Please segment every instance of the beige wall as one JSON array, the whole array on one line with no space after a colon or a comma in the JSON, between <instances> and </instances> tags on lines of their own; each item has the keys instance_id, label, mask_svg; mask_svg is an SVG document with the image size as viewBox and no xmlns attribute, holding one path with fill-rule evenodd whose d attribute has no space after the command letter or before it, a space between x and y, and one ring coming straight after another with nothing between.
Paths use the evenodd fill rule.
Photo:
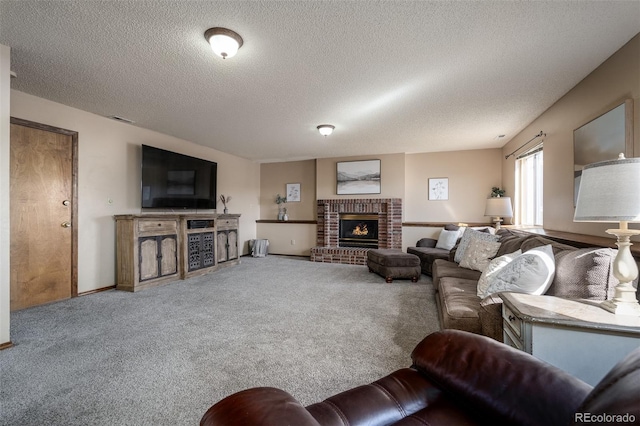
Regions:
<instances>
[{"instance_id":1,"label":"beige wall","mask_svg":"<svg viewBox=\"0 0 640 426\"><path fill-rule=\"evenodd\" d=\"M286 183L300 183L301 195L301 202L289 202L285 204L290 221L303 220L316 220L316 160L298 161L260 164L260 219L269 220L276 220L278 216L278 206L275 202L276 194L286 196ZM315 246L316 238L316 224L285 223L257 223L257 238L268 239L270 244L269 253L274 254L309 256L311 247Z\"/></svg>"},{"instance_id":2,"label":"beige wall","mask_svg":"<svg viewBox=\"0 0 640 426\"><path fill-rule=\"evenodd\" d=\"M640 35L636 35L633 39L590 74L514 138L503 149L504 156L510 153L530 139L542 130L548 135L544 138L544 204L543 224L546 229L593 235L604 236L604 230L612 226L607 224L573 223L573 130L579 127L628 99L634 99L634 156L640 156ZM515 186L515 160L513 155L506 161L503 156L503 183L509 194L513 194Z\"/></svg>"},{"instance_id":3,"label":"beige wall","mask_svg":"<svg viewBox=\"0 0 640 426\"><path fill-rule=\"evenodd\" d=\"M405 162L405 153L384 155L330 158L317 159L317 199L364 198L404 198ZM337 182L336 178L337 162L346 161L372 160L381 159L381 194L336 195Z\"/></svg>"},{"instance_id":4,"label":"beige wall","mask_svg":"<svg viewBox=\"0 0 640 426\"><path fill-rule=\"evenodd\" d=\"M231 213L241 213L239 240L245 254L248 250L246 242L256 236L256 222L259 212L259 164L176 138L112 120L17 91L11 91L11 116L79 132L79 217L77 225L79 236L78 275L78 289L80 293L115 284L115 226L113 214L140 214L140 144L146 144L218 162L218 193L232 196L233 200L228 206ZM114 204L108 204L107 199L112 199Z\"/></svg>"},{"instance_id":5,"label":"beige wall","mask_svg":"<svg viewBox=\"0 0 640 426\"><path fill-rule=\"evenodd\" d=\"M261 219L276 220L278 209L274 201L277 193L284 195L287 183L301 182L301 203L286 203L290 220L316 220L316 199L339 198L404 198L404 154L392 154L390 155L334 158L277 163L261 164ZM259 223L257 229L258 238L269 239L270 245L269 251L273 254L280 254L309 256L311 248L316 245L316 232L317 228L315 224L275 223ZM380 159L382 181L380 194L336 195L336 163L340 161L352 161Z\"/></svg>"},{"instance_id":6,"label":"beige wall","mask_svg":"<svg viewBox=\"0 0 640 426\"><path fill-rule=\"evenodd\" d=\"M492 186L501 186L502 151L497 149L448 152L407 154L405 164L405 199L404 222L453 223L490 223L490 218L484 217L485 200L489 197ZM413 227L403 227L403 250L413 245L421 238L437 238L442 227ZM449 199L441 201L428 200L428 178L449 178Z\"/></svg>"},{"instance_id":7,"label":"beige wall","mask_svg":"<svg viewBox=\"0 0 640 426\"><path fill-rule=\"evenodd\" d=\"M501 185L501 149L419 154L393 154L389 155L333 158L293 162L261 164L261 219L276 219L277 207L274 202L275 193L283 193L287 182L302 182L303 201L308 202L298 210L293 210L295 203L287 205L291 220L315 220L316 199L349 198L403 198L404 221L417 222L489 222L484 215L485 200L489 195L492 187ZM375 158L381 159L381 194L336 195L336 163L340 161L368 160ZM316 225L260 223L257 230L258 238L270 239L270 253L279 254L310 255L310 248L316 245ZM427 185L429 177L449 177L449 201L428 201L427 196ZM403 249L423 237L437 237L440 228L422 227L404 227L403 232ZM316 181L317 193L308 188Z\"/></svg>"},{"instance_id":8,"label":"beige wall","mask_svg":"<svg viewBox=\"0 0 640 426\"><path fill-rule=\"evenodd\" d=\"M10 48L0 44L0 345L10 342L10 265L9 261L10 239L10 224L9 193L10 167L9 169L10 139Z\"/></svg>"},{"instance_id":9,"label":"beige wall","mask_svg":"<svg viewBox=\"0 0 640 426\"><path fill-rule=\"evenodd\" d=\"M281 223L258 223L257 228L257 232L258 238L269 240L269 253L273 254L303 256L310 256L310 248L316 246L316 234L317 228L315 224L303 224L291 222Z\"/></svg>"},{"instance_id":10,"label":"beige wall","mask_svg":"<svg viewBox=\"0 0 640 426\"><path fill-rule=\"evenodd\" d=\"M277 193L286 196L286 183L301 183L301 202L289 202L285 205L290 220L314 220L316 213L316 160L310 160L278 163L265 163L260 165L260 218L266 220L270 219L275 220L278 216L278 207L275 201Z\"/></svg>"},{"instance_id":11,"label":"beige wall","mask_svg":"<svg viewBox=\"0 0 640 426\"><path fill-rule=\"evenodd\" d=\"M492 186L501 186L501 149L487 149L450 152L411 154L406 156L406 186L405 221L412 222L488 222L490 218L484 217L485 201L490 195ZM448 178L449 184L449 200L438 201L428 200L428 178Z\"/></svg>"}]
</instances>

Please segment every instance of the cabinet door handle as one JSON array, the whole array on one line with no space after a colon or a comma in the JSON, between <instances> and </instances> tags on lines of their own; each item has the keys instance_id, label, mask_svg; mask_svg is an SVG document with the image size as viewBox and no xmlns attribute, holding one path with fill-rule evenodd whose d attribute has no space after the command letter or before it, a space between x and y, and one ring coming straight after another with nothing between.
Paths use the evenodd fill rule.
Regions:
<instances>
[{"instance_id":1,"label":"cabinet door handle","mask_svg":"<svg viewBox=\"0 0 640 426\"><path fill-rule=\"evenodd\" d=\"M511 315L508 316L509 321L513 322L514 321L517 319L513 316Z\"/></svg>"},{"instance_id":2,"label":"cabinet door handle","mask_svg":"<svg viewBox=\"0 0 640 426\"><path fill-rule=\"evenodd\" d=\"M70 222L66 221L62 223L61 222L61 227L65 228L69 228L73 225Z\"/></svg>"}]
</instances>

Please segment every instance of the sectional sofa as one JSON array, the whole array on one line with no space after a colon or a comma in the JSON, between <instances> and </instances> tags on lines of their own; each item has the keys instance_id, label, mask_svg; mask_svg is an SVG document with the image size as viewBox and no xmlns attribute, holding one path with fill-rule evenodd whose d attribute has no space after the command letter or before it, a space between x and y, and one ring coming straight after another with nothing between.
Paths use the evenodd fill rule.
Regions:
<instances>
[{"instance_id":1,"label":"sectional sofa","mask_svg":"<svg viewBox=\"0 0 640 426\"><path fill-rule=\"evenodd\" d=\"M482 298L478 296L478 283L482 272L463 267L455 261L457 246L450 250L436 249L434 241L419 241L422 247L408 248L408 252L418 255L421 259L423 273L431 273L435 287L438 312L442 328L463 330L487 336L499 341L503 340L501 309L502 302L498 293ZM598 247L581 248L559 243L537 235L503 228L496 233L496 239L500 244L495 258L520 250L526 252L537 247L550 245L555 262L555 273L550 285L544 294L573 299L604 300L611 297L618 282L613 275L612 263L617 250ZM432 262L427 267L426 262Z\"/></svg>"}]
</instances>

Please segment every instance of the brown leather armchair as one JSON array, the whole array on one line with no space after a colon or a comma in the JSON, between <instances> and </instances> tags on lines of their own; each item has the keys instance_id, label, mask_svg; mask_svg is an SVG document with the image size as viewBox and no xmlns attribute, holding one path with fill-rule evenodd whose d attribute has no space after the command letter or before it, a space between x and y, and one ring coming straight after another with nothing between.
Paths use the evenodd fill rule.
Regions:
<instances>
[{"instance_id":1,"label":"brown leather armchair","mask_svg":"<svg viewBox=\"0 0 640 426\"><path fill-rule=\"evenodd\" d=\"M317 425L353 426L358 425L541 425L545 426L587 423L598 424L613 424L618 418L612 416L626 416L625 424L638 424L640 420L640 349L636 350L611 370L595 388L564 372L529 355L486 337L456 330L445 330L427 336L412 352L413 367L399 370L373 383L348 390L305 408L286 392L273 388L253 388L229 396L212 406L202 418L201 425L290 425L294 426Z\"/></svg>"}]
</instances>

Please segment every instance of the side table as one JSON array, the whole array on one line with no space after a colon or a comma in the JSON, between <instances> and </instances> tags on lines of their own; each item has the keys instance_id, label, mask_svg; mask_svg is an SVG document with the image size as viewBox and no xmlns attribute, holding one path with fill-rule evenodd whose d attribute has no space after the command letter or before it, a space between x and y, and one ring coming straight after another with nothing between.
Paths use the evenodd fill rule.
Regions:
<instances>
[{"instance_id":1,"label":"side table","mask_svg":"<svg viewBox=\"0 0 640 426\"><path fill-rule=\"evenodd\" d=\"M499 294L503 300L503 333L504 343L529 353L540 359L558 367L592 385L597 384L615 364L630 352L640 346L640 317L616 315L601 308L598 301L564 299L552 296L540 296L507 292Z\"/></svg>"}]
</instances>

